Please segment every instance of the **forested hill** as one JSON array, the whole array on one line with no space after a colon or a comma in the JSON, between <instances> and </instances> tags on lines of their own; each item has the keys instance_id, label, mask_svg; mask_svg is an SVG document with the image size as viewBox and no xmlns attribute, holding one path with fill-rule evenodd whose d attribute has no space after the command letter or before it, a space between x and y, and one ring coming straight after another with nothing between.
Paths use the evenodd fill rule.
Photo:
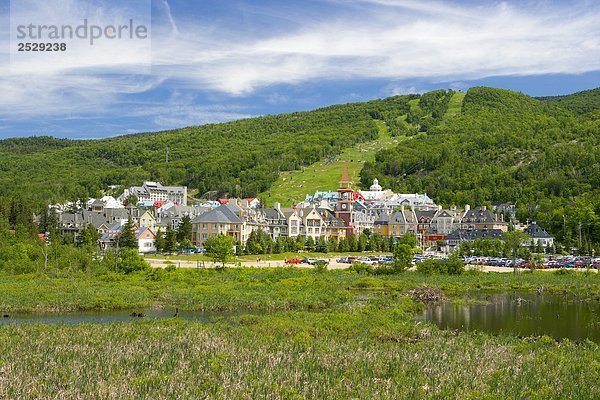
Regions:
<instances>
[{"instance_id":1,"label":"forested hill","mask_svg":"<svg viewBox=\"0 0 600 400\"><path fill-rule=\"evenodd\" d=\"M402 192L425 192L441 204L488 204L494 201L516 203L522 221L535 219L560 237L578 234L580 222L584 238L593 238L596 243L600 242L600 115L597 105L583 106L590 100L590 91L568 96L568 104L576 106L564 107L561 101L542 101L517 93L505 90L477 87L469 90L464 99L461 113L443 123L429 128L428 132L395 148L377 153L375 162L366 164L361 173L361 181L364 187L377 177L383 185ZM588 113L575 114L568 109L584 110Z\"/></svg>"},{"instance_id":2,"label":"forested hill","mask_svg":"<svg viewBox=\"0 0 600 400\"><path fill-rule=\"evenodd\" d=\"M557 105L561 107L572 111L577 114L582 114L594 111L600 109L600 88L595 88L597 89L588 90L564 96L557 96L539 97L538 99L548 103Z\"/></svg>"},{"instance_id":3,"label":"forested hill","mask_svg":"<svg viewBox=\"0 0 600 400\"><path fill-rule=\"evenodd\" d=\"M131 135L101 140L77 141L44 137L0 140L0 196L26 198L38 202L60 201L97 195L110 184L126 185L139 184L144 180L154 180L169 184L182 184L198 189L200 193L215 191L236 196L253 196L268 189L277 178L279 171L297 169L326 157L333 157L345 148L378 138L378 130L373 118L394 117L408 112L409 101L420 96L408 95L367 102L333 106L313 111L255 118L220 124L212 124L156 133ZM169 163L164 159L169 148Z\"/></svg>"}]
</instances>

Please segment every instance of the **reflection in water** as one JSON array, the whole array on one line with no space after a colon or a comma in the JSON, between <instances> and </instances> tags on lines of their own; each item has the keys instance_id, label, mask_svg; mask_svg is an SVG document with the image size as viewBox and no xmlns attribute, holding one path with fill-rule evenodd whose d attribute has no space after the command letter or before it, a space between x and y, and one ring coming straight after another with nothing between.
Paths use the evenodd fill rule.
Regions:
<instances>
[{"instance_id":1,"label":"reflection in water","mask_svg":"<svg viewBox=\"0 0 600 400\"><path fill-rule=\"evenodd\" d=\"M434 323L443 329L455 329L469 331L475 330L493 333L505 332L523 336L534 336L547 335L557 339L566 338L573 340L580 340L589 339L600 343L600 303L596 301L578 301L570 297L546 294L514 292L510 293L489 294L469 296L466 300L484 300L485 304L460 305L449 301L427 308L424 312L424 319Z\"/></svg>"}]
</instances>

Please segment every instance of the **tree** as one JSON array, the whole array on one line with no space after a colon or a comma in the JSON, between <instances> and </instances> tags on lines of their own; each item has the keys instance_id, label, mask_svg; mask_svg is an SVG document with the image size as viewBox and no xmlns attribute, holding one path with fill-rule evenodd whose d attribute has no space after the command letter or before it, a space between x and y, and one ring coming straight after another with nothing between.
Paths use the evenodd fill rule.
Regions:
<instances>
[{"instance_id":1,"label":"tree","mask_svg":"<svg viewBox=\"0 0 600 400\"><path fill-rule=\"evenodd\" d=\"M179 249L190 249L194 246L193 245L192 241L188 238L184 238L180 243L179 241Z\"/></svg>"},{"instance_id":2,"label":"tree","mask_svg":"<svg viewBox=\"0 0 600 400\"><path fill-rule=\"evenodd\" d=\"M529 239L529 235L522 231L514 231L510 232L506 232L503 234L505 245L507 252L513 259L514 272L517 273L517 267L515 261L519 254L522 249L523 244Z\"/></svg>"},{"instance_id":3,"label":"tree","mask_svg":"<svg viewBox=\"0 0 600 400\"><path fill-rule=\"evenodd\" d=\"M411 233L407 233L397 239L397 244L404 244L408 245L413 248L417 248L417 239L415 235Z\"/></svg>"},{"instance_id":4,"label":"tree","mask_svg":"<svg viewBox=\"0 0 600 400\"><path fill-rule=\"evenodd\" d=\"M367 250L368 241L368 237L367 236L364 232L359 235L357 243L357 250L360 252Z\"/></svg>"},{"instance_id":5,"label":"tree","mask_svg":"<svg viewBox=\"0 0 600 400\"><path fill-rule=\"evenodd\" d=\"M191 218L187 215L183 217L182 218L179 224L177 232L177 239L179 243L183 242L185 238L186 239L191 240L192 234L192 225Z\"/></svg>"},{"instance_id":6,"label":"tree","mask_svg":"<svg viewBox=\"0 0 600 400\"><path fill-rule=\"evenodd\" d=\"M177 239L177 232L172 229L170 225L167 225L167 228L165 234L165 246L164 250L167 252L176 252L178 248Z\"/></svg>"},{"instance_id":7,"label":"tree","mask_svg":"<svg viewBox=\"0 0 600 400\"><path fill-rule=\"evenodd\" d=\"M130 217L127 222L121 227L121 229L116 238L116 243L119 248L125 248L138 249L138 241L136 237L136 231L135 233L133 222Z\"/></svg>"},{"instance_id":8,"label":"tree","mask_svg":"<svg viewBox=\"0 0 600 400\"><path fill-rule=\"evenodd\" d=\"M235 242L234 238L230 236L221 235L209 238L204 242L204 246L206 250L206 254L216 263L219 262L223 265L221 268L225 268L225 264L233 257L234 253L233 249Z\"/></svg>"},{"instance_id":9,"label":"tree","mask_svg":"<svg viewBox=\"0 0 600 400\"><path fill-rule=\"evenodd\" d=\"M136 250L130 248L126 248L121 251L118 258L117 267L119 272L130 273L136 271L144 270L149 268L149 266L144 260L141 256L139 256Z\"/></svg>"},{"instance_id":10,"label":"tree","mask_svg":"<svg viewBox=\"0 0 600 400\"><path fill-rule=\"evenodd\" d=\"M278 254L285 252L286 246L286 241L284 237L280 236L275 240L274 248L273 249L273 253Z\"/></svg>"},{"instance_id":11,"label":"tree","mask_svg":"<svg viewBox=\"0 0 600 400\"><path fill-rule=\"evenodd\" d=\"M88 224L81 233L78 237L78 245L83 246L97 246L100 235L96 229L92 224Z\"/></svg>"},{"instance_id":12,"label":"tree","mask_svg":"<svg viewBox=\"0 0 600 400\"><path fill-rule=\"evenodd\" d=\"M304 236L297 236L296 240L294 244L294 251L299 251L304 250L305 246L305 240Z\"/></svg>"},{"instance_id":13,"label":"tree","mask_svg":"<svg viewBox=\"0 0 600 400\"><path fill-rule=\"evenodd\" d=\"M260 240L258 230L253 230L250 234L246 242L246 252L249 254L262 254L263 252L263 248L260 242Z\"/></svg>"},{"instance_id":14,"label":"tree","mask_svg":"<svg viewBox=\"0 0 600 400\"><path fill-rule=\"evenodd\" d=\"M328 244L324 237L322 236L318 238L315 245L315 251L318 252L323 253L327 253L328 251Z\"/></svg>"},{"instance_id":15,"label":"tree","mask_svg":"<svg viewBox=\"0 0 600 400\"><path fill-rule=\"evenodd\" d=\"M312 236L307 236L306 240L305 241L305 250L309 251L314 251L315 247L315 242Z\"/></svg>"},{"instance_id":16,"label":"tree","mask_svg":"<svg viewBox=\"0 0 600 400\"><path fill-rule=\"evenodd\" d=\"M394 268L395 272L402 272L411 267L415 248L410 246L409 244L402 243L398 243L394 248Z\"/></svg>"},{"instance_id":17,"label":"tree","mask_svg":"<svg viewBox=\"0 0 600 400\"><path fill-rule=\"evenodd\" d=\"M123 202L124 205L126 206L130 205L137 206L137 204L139 201L138 197L134 195L129 195Z\"/></svg>"},{"instance_id":18,"label":"tree","mask_svg":"<svg viewBox=\"0 0 600 400\"><path fill-rule=\"evenodd\" d=\"M46 208L44 212L40 216L40 220L38 224L40 232L51 232L49 233L54 234L58 231L59 219L55 208Z\"/></svg>"},{"instance_id":19,"label":"tree","mask_svg":"<svg viewBox=\"0 0 600 400\"><path fill-rule=\"evenodd\" d=\"M156 251L160 253L161 252L165 251L166 247L166 244L165 233L159 228L156 233L155 240L155 245Z\"/></svg>"}]
</instances>

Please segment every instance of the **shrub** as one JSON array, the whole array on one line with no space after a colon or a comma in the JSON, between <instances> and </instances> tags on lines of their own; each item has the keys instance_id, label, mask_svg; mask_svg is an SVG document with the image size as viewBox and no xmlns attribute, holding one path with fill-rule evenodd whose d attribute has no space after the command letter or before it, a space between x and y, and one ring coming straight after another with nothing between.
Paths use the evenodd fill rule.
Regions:
<instances>
[{"instance_id":1,"label":"shrub","mask_svg":"<svg viewBox=\"0 0 600 400\"><path fill-rule=\"evenodd\" d=\"M136 271L140 271L148 269L149 267L148 263L144 261L144 259L138 255L137 251L133 249L122 249L117 265L118 272L130 273Z\"/></svg>"},{"instance_id":2,"label":"shrub","mask_svg":"<svg viewBox=\"0 0 600 400\"><path fill-rule=\"evenodd\" d=\"M464 264L462 260L457 257L453 256L449 258L444 260L440 259L430 259L424 260L418 263L416 267L418 272L429 275L432 274L455 275L461 275L464 271Z\"/></svg>"},{"instance_id":3,"label":"shrub","mask_svg":"<svg viewBox=\"0 0 600 400\"><path fill-rule=\"evenodd\" d=\"M319 260L314 263L314 268L315 272L317 272L321 273L327 271L328 262L324 260Z\"/></svg>"},{"instance_id":4,"label":"shrub","mask_svg":"<svg viewBox=\"0 0 600 400\"><path fill-rule=\"evenodd\" d=\"M374 271L372 266L364 263L359 262L355 262L347 269L354 272L355 272L359 274L373 274Z\"/></svg>"}]
</instances>

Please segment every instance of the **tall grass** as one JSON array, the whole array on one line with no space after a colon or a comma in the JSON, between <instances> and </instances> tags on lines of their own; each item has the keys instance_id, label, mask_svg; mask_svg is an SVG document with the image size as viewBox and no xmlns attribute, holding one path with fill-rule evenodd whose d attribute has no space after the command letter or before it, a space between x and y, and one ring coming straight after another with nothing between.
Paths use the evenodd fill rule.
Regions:
<instances>
[{"instance_id":1,"label":"tall grass","mask_svg":"<svg viewBox=\"0 0 600 400\"><path fill-rule=\"evenodd\" d=\"M98 276L90 276L80 273L69 276L53 278L43 275L0 275L0 312L99 310L163 307L178 307L182 309L215 311L224 310L305 310L322 309L349 302L366 291L372 293L402 293L423 284L442 288L449 295L479 290L535 290L543 286L544 290L586 295L591 297L600 295L600 275L580 273L561 275L544 272L522 275L521 279L512 274L471 272L458 276L433 275L429 276L414 272L385 276L368 276L345 270L337 270L320 273L307 269L285 268L236 268L223 271L182 269L173 271L153 270L126 275L111 273Z\"/></svg>"},{"instance_id":2,"label":"tall grass","mask_svg":"<svg viewBox=\"0 0 600 400\"><path fill-rule=\"evenodd\" d=\"M402 309L392 309L389 314L368 307L350 312L317 313L286 312L269 315L243 317L208 325L178 320L149 321L119 324L67 326L37 325L14 326L0 329L0 397L14 399L61 398L75 399L170 398L268 399L350 399L436 398L487 399L525 398L540 399L565 398L592 399L600 397L600 386L597 381L600 368L599 347L592 343L574 344L567 342L558 343L547 338L524 340L506 336L493 337L485 334L442 332L432 327L415 324Z\"/></svg>"}]
</instances>

